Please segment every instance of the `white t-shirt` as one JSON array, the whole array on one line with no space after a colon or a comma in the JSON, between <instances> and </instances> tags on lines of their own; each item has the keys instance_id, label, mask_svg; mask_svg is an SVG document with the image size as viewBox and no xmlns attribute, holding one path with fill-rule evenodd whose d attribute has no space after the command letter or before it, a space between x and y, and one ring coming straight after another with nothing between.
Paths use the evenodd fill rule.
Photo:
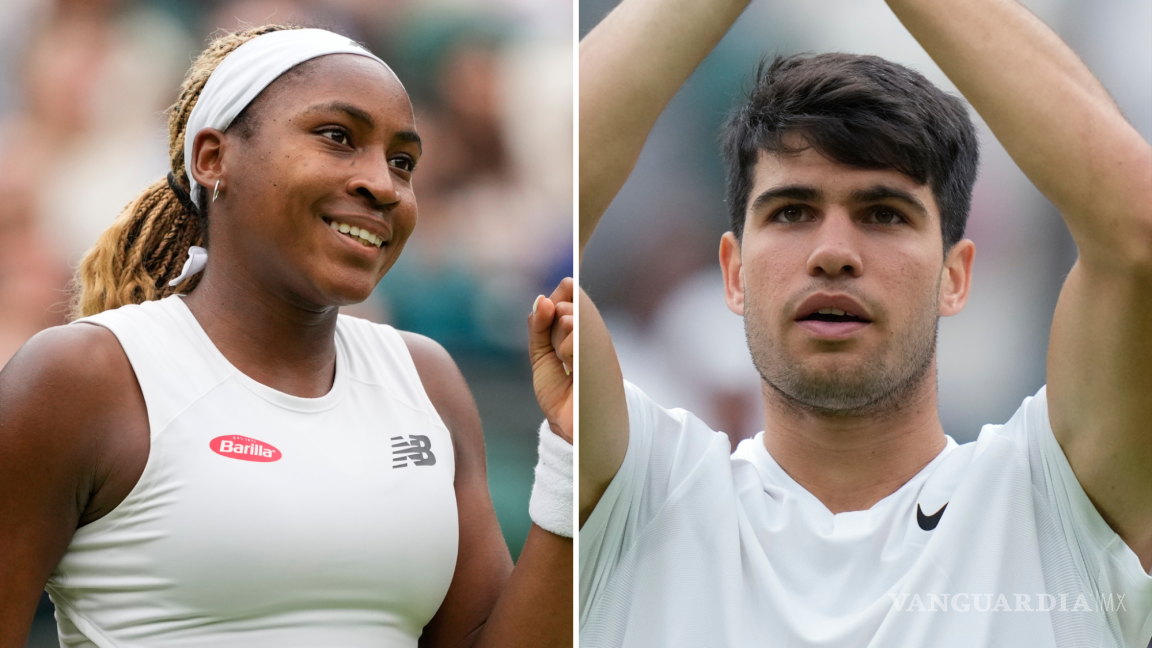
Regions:
<instances>
[{"instance_id":1,"label":"white t-shirt","mask_svg":"<svg viewBox=\"0 0 1152 648\"><path fill-rule=\"evenodd\" d=\"M946 448L916 476L869 510L834 514L786 474L767 452L762 434L743 442L731 456L728 439L684 410L664 410L633 385L625 383L630 421L629 445L623 464L579 534L581 646L686 648L722 646L1004 648L1090 647L1143 648L1152 636L1152 578L1142 568L1136 555L1104 521L1082 490L1050 428L1044 389L1025 401L1007 425L986 425L975 442L958 446L950 437Z\"/></svg>"}]
</instances>

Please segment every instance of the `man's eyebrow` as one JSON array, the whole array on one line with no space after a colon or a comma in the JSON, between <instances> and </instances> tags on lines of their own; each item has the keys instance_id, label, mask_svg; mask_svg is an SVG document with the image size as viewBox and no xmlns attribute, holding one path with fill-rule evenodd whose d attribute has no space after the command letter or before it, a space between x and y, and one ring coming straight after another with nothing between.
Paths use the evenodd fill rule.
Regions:
<instances>
[{"instance_id":1,"label":"man's eyebrow","mask_svg":"<svg viewBox=\"0 0 1152 648\"><path fill-rule=\"evenodd\" d=\"M854 202L868 203L873 202L880 202L886 200L894 200L906 203L922 214L927 215L927 210L923 203L911 193L901 189L885 185L878 185L870 188L859 190L853 193L851 197Z\"/></svg>"},{"instance_id":2,"label":"man's eyebrow","mask_svg":"<svg viewBox=\"0 0 1152 648\"><path fill-rule=\"evenodd\" d=\"M751 203L750 209L754 211L766 204L779 199L794 200L808 202L820 202L823 196L822 192L816 188L804 185L788 185L767 190L759 194Z\"/></svg>"}]
</instances>

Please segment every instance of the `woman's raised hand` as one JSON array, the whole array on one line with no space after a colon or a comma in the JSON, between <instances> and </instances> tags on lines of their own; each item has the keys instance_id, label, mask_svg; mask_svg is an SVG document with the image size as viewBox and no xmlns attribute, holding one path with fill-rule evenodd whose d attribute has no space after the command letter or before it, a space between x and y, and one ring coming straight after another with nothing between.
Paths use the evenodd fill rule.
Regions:
<instances>
[{"instance_id":1,"label":"woman's raised hand","mask_svg":"<svg viewBox=\"0 0 1152 648\"><path fill-rule=\"evenodd\" d=\"M564 278L549 297L539 296L528 319L529 337L529 354L532 365L534 390L539 404L545 414L553 432L571 443L573 439L573 378L572 374L574 350L574 313L573 296L574 284L572 278Z\"/></svg>"}]
</instances>

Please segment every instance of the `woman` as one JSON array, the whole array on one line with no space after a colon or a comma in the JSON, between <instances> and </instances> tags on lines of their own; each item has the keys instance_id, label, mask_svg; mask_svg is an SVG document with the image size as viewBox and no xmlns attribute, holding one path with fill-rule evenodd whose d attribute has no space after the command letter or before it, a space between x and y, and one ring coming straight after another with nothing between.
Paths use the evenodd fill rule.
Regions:
<instances>
[{"instance_id":1,"label":"woman","mask_svg":"<svg viewBox=\"0 0 1152 648\"><path fill-rule=\"evenodd\" d=\"M494 646L571 644L571 540L534 526L514 572L488 496L480 421L462 377L445 351L427 338L337 315L338 306L364 301L398 256L417 219L411 176L422 152L407 94L388 66L360 46L330 32L269 26L221 37L193 64L169 119L172 172L129 205L80 265L79 323L46 331L29 342L0 374L0 648L22 646L40 592L46 585L56 604L62 644L70 646ZM542 447L571 435L571 381L562 363L571 359L571 283L567 280L551 298L539 298L529 319L535 387L552 431L542 430ZM534 510L555 508L534 495Z\"/></svg>"}]
</instances>

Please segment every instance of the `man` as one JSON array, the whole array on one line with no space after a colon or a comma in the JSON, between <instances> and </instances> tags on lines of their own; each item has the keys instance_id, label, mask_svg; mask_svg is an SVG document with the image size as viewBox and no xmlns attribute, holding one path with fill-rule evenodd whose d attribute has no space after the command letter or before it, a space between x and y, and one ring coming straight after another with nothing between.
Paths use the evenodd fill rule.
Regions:
<instances>
[{"instance_id":1,"label":"man","mask_svg":"<svg viewBox=\"0 0 1152 648\"><path fill-rule=\"evenodd\" d=\"M727 305L744 317L749 346L762 380L766 430L730 455L728 441L687 412L664 410L623 379L607 331L589 297L581 295L580 634L584 646L1145 646L1152 635L1152 378L1152 228L1152 149L1126 121L1099 83L1055 34L1013 0L887 0L892 10L956 85L1036 186L1061 210L1081 254L1065 282L1052 324L1046 387L1025 402L1006 425L985 427L977 441L960 447L945 436L938 417L935 372L936 319L961 312L970 287L975 244L962 238L976 166L976 140L964 107L908 69L871 57L828 55L783 59L759 71L750 97L730 118L723 133L733 230L720 243ZM626 0L581 42L580 251L634 165L649 130L672 95L743 10L747 0Z\"/></svg>"}]
</instances>

